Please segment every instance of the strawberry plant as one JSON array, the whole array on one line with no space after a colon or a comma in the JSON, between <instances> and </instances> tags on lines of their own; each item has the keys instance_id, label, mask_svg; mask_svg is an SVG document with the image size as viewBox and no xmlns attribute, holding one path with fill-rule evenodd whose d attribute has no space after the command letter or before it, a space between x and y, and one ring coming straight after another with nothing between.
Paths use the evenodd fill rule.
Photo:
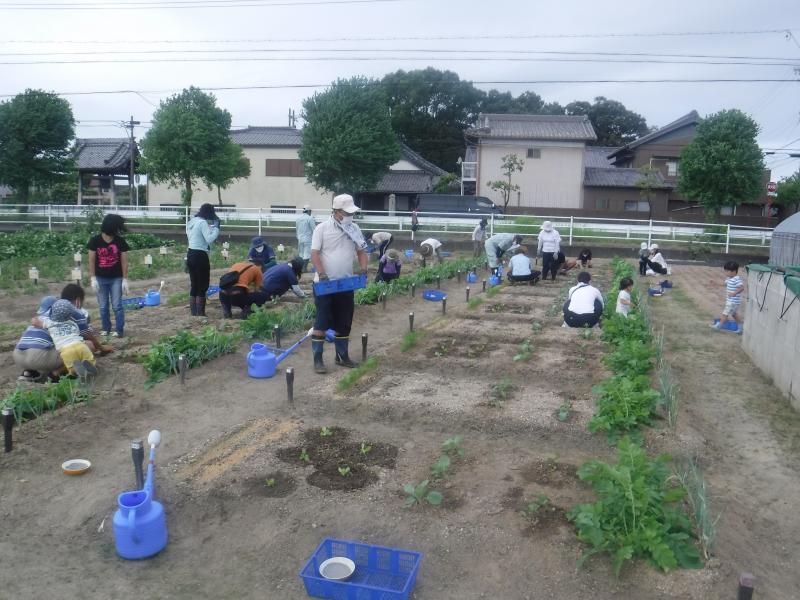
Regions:
<instances>
[{"instance_id":1,"label":"strawberry plant","mask_svg":"<svg viewBox=\"0 0 800 600\"><path fill-rule=\"evenodd\" d=\"M591 485L598 497L595 503L578 505L568 515L576 527L579 539L590 545L579 560L579 566L593 555L607 553L612 556L614 572L618 576L625 562L636 557L644 558L663 571L668 571L678 567L697 568L702 566L699 553L693 542L691 523L682 509L681 503L685 496L684 488L675 484L668 465L671 459L666 454L650 461L643 449L625 437L620 441L617 463L611 464L596 460L585 463L578 470L578 477Z\"/></svg>"}]
</instances>

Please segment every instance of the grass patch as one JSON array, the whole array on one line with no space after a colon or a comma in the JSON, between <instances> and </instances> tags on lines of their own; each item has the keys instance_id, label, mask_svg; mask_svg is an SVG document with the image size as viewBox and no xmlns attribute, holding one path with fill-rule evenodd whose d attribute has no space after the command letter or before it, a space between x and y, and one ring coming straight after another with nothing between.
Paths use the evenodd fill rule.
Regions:
<instances>
[{"instance_id":1,"label":"grass patch","mask_svg":"<svg viewBox=\"0 0 800 600\"><path fill-rule=\"evenodd\" d=\"M497 285L490 288L486 291L486 297L488 298L492 298L496 296L500 293L502 288L501 285Z\"/></svg>"},{"instance_id":2,"label":"grass patch","mask_svg":"<svg viewBox=\"0 0 800 600\"><path fill-rule=\"evenodd\" d=\"M405 334L402 339L400 346L401 352L405 352L418 344L422 339L425 333L418 331L412 331Z\"/></svg>"},{"instance_id":3,"label":"grass patch","mask_svg":"<svg viewBox=\"0 0 800 600\"><path fill-rule=\"evenodd\" d=\"M42 386L37 386L27 389L19 387L12 393L0 400L0 408L11 408L14 413L15 423L21 423L27 416L37 418L46 411L53 411L60 406L76 404L82 402L88 402L91 398L91 394L76 381L64 377L57 383L49 382Z\"/></svg>"},{"instance_id":4,"label":"grass patch","mask_svg":"<svg viewBox=\"0 0 800 600\"><path fill-rule=\"evenodd\" d=\"M189 292L177 292L169 295L167 302L167 306L176 306L186 304L189 300Z\"/></svg>"},{"instance_id":5,"label":"grass patch","mask_svg":"<svg viewBox=\"0 0 800 600\"><path fill-rule=\"evenodd\" d=\"M473 297L475 298L471 298L468 302L468 309L470 310L474 309L482 304L484 301L482 298L478 297Z\"/></svg>"},{"instance_id":6,"label":"grass patch","mask_svg":"<svg viewBox=\"0 0 800 600\"><path fill-rule=\"evenodd\" d=\"M363 377L373 372L377 369L379 363L378 358L374 357L373 356L356 368L351 370L337 381L337 391L343 392L349 389L353 386Z\"/></svg>"}]
</instances>

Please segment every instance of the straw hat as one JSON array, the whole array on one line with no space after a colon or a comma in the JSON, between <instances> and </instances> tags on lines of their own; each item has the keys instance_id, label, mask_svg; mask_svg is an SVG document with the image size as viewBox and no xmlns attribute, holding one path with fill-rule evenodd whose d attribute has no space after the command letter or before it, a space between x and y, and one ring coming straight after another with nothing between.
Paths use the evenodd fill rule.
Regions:
<instances>
[{"instance_id":1,"label":"straw hat","mask_svg":"<svg viewBox=\"0 0 800 600\"><path fill-rule=\"evenodd\" d=\"M553 230L553 225L551 221L547 220L542 223L541 228L544 231L549 232Z\"/></svg>"},{"instance_id":2,"label":"straw hat","mask_svg":"<svg viewBox=\"0 0 800 600\"><path fill-rule=\"evenodd\" d=\"M423 257L427 257L431 255L433 251L433 248L428 244L422 244L420 247L419 251L420 253Z\"/></svg>"},{"instance_id":3,"label":"straw hat","mask_svg":"<svg viewBox=\"0 0 800 600\"><path fill-rule=\"evenodd\" d=\"M395 249L389 249L386 253L386 254L387 259L394 261L396 261L400 259L400 253Z\"/></svg>"}]
</instances>

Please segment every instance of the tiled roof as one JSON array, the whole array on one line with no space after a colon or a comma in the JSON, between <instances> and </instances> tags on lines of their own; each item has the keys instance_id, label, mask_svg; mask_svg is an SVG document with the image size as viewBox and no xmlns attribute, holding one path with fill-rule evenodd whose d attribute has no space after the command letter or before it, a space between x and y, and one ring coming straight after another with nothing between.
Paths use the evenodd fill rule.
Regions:
<instances>
[{"instance_id":1,"label":"tiled roof","mask_svg":"<svg viewBox=\"0 0 800 600\"><path fill-rule=\"evenodd\" d=\"M231 138L233 142L243 146L264 146L287 147L300 147L302 140L301 130L291 127L248 127L245 129L231 131Z\"/></svg>"},{"instance_id":2,"label":"tiled roof","mask_svg":"<svg viewBox=\"0 0 800 600\"><path fill-rule=\"evenodd\" d=\"M405 144L401 142L401 149L404 158L422 170L431 174L439 176L443 175L447 172L428 161Z\"/></svg>"},{"instance_id":3,"label":"tiled roof","mask_svg":"<svg viewBox=\"0 0 800 600\"><path fill-rule=\"evenodd\" d=\"M607 187L630 188L637 188L636 184L643 178L642 174L638 169L630 168L607 168L585 167L584 186L591 187ZM656 173L657 184L653 187L665 189L669 189L674 186L664 181L660 173Z\"/></svg>"},{"instance_id":4,"label":"tiled roof","mask_svg":"<svg viewBox=\"0 0 800 600\"><path fill-rule=\"evenodd\" d=\"M96 171L113 171L124 170L129 163L130 147L130 140L126 138L80 138L76 140L75 153L75 162L77 170Z\"/></svg>"},{"instance_id":5,"label":"tiled roof","mask_svg":"<svg viewBox=\"0 0 800 600\"><path fill-rule=\"evenodd\" d=\"M584 167L609 168L613 168L613 162L607 157L617 149L616 147L594 146L586 146L584 154Z\"/></svg>"},{"instance_id":6,"label":"tiled roof","mask_svg":"<svg viewBox=\"0 0 800 600\"><path fill-rule=\"evenodd\" d=\"M467 130L467 135L485 139L517 139L550 140L587 141L596 140L596 135L587 116L540 115L495 114L479 114L477 126Z\"/></svg>"},{"instance_id":7,"label":"tiled roof","mask_svg":"<svg viewBox=\"0 0 800 600\"><path fill-rule=\"evenodd\" d=\"M387 193L419 193L432 191L435 182L439 177L422 171L412 171L391 171L384 175L373 191Z\"/></svg>"},{"instance_id":8,"label":"tiled roof","mask_svg":"<svg viewBox=\"0 0 800 600\"><path fill-rule=\"evenodd\" d=\"M687 125L700 123L701 119L696 110L692 110L691 112L685 115L652 133L646 135L612 152L612 156L618 155L624 151L633 149L641 145L652 141L666 134L681 128Z\"/></svg>"}]
</instances>

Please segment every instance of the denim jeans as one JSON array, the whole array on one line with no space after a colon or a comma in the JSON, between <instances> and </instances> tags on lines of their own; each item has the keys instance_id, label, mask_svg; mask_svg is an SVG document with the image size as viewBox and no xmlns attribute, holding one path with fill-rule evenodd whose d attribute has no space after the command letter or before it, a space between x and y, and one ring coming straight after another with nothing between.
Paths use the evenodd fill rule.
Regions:
<instances>
[{"instance_id":1,"label":"denim jeans","mask_svg":"<svg viewBox=\"0 0 800 600\"><path fill-rule=\"evenodd\" d=\"M122 303L122 278L115 278L97 277L99 288L97 294L102 330L106 332L111 332L111 325L109 307L109 303L114 313L117 333L122 336L124 332L124 311Z\"/></svg>"}]
</instances>

